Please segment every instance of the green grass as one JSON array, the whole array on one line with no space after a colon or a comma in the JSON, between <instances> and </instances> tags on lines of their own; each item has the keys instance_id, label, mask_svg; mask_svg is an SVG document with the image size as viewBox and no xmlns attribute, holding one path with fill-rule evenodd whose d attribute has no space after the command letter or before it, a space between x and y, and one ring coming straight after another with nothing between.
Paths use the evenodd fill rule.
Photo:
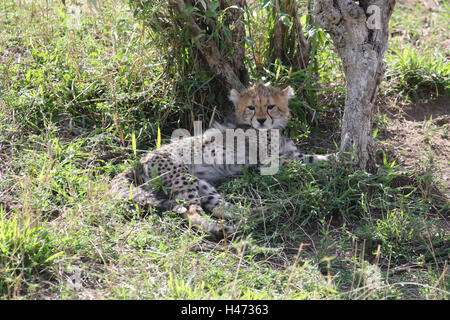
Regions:
<instances>
[{"instance_id":1,"label":"green grass","mask_svg":"<svg viewBox=\"0 0 450 320\"><path fill-rule=\"evenodd\" d=\"M159 213L109 199L107 193L109 180L150 148L156 148L165 142L174 128L189 127L194 115L211 112L200 108L192 112L189 103L182 103L174 92L179 84L167 76L164 58L150 32L138 23L125 2L105 1L100 4L101 13L86 12L76 24L60 1L3 1L0 9L0 298L7 299L374 299L448 299L448 205L439 194L433 175L406 172L387 159L377 176L331 163L311 165L293 164L273 176L260 176L258 171L246 171L243 176L224 183L220 189L241 214L238 237L226 242L214 242L200 232L190 229L182 219L172 212ZM448 14L448 5L442 4L443 11L432 17L432 34L427 45L414 45L422 28L428 26L422 15L411 14L422 10L419 5L394 12L393 28L407 30L408 37L394 39L387 55L388 71L381 95L399 95L399 99L408 99L416 89L429 86L428 95L445 94L448 87L448 65L439 46L446 26L439 18ZM337 58L325 39L318 50L316 75L309 74L310 91L341 109L343 102L342 75ZM293 101L295 138L304 140L317 119L316 111L322 108L322 100L306 101L300 98ZM288 66L281 66L272 79L277 84L304 85L304 74L291 77ZM254 26L255 38L266 39L259 26Z\"/></svg>"},{"instance_id":2,"label":"green grass","mask_svg":"<svg viewBox=\"0 0 450 320\"><path fill-rule=\"evenodd\" d=\"M425 55L420 54L414 47L407 47L401 52L391 49L391 55L389 55L388 60L391 67L387 77L395 85L390 89L394 92L411 96L416 100L421 98L419 94L421 93L419 89L426 90L426 96L431 90L432 96L436 96L450 93L450 64L446 63L446 58L439 52L429 52Z\"/></svg>"},{"instance_id":3,"label":"green grass","mask_svg":"<svg viewBox=\"0 0 450 320\"><path fill-rule=\"evenodd\" d=\"M386 75L387 86L385 93L410 97L416 100L450 94L450 66L448 62L449 47L444 44L445 36L450 30L447 22L450 16L450 5L445 1L439 1L439 13L432 13L420 2L412 6L408 4L398 3L396 7L397 14L393 15L390 25L392 36L389 49L386 55L388 67Z\"/></svg>"},{"instance_id":4,"label":"green grass","mask_svg":"<svg viewBox=\"0 0 450 320\"><path fill-rule=\"evenodd\" d=\"M3 208L0 205L0 253L1 257L0 268L0 294L3 296L12 296L20 293L20 282L26 282L30 285L38 285L37 281L46 279L46 269L54 259L64 253L61 251L55 252L55 240L49 230L43 226L33 226L29 219L19 220L17 216L6 220Z\"/></svg>"}]
</instances>

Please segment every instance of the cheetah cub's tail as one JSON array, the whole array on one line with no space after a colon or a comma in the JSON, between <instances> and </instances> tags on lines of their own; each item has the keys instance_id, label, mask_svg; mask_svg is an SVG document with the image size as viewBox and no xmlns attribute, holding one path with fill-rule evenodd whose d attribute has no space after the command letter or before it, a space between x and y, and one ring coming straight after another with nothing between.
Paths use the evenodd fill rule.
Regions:
<instances>
[{"instance_id":1,"label":"cheetah cub's tail","mask_svg":"<svg viewBox=\"0 0 450 320\"><path fill-rule=\"evenodd\" d=\"M299 153L296 157L298 160L303 162L304 163L316 163L320 161L328 161L337 160L337 155L336 153L320 155L321 154L303 154Z\"/></svg>"},{"instance_id":2,"label":"cheetah cub's tail","mask_svg":"<svg viewBox=\"0 0 450 320\"><path fill-rule=\"evenodd\" d=\"M305 163L316 163L320 161L328 161L337 160L337 153L323 154L325 155L315 154L304 154L299 151L291 139L286 138L284 141L284 144L282 153L288 157L285 158L291 159Z\"/></svg>"}]
</instances>

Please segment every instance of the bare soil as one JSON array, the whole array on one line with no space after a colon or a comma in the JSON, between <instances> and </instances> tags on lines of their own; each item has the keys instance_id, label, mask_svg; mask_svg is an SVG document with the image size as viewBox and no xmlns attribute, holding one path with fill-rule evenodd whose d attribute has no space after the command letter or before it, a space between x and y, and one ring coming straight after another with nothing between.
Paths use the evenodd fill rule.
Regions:
<instances>
[{"instance_id":1,"label":"bare soil","mask_svg":"<svg viewBox=\"0 0 450 320\"><path fill-rule=\"evenodd\" d=\"M444 95L439 97L435 100L426 102L422 101L414 102L402 107L398 107L388 103L379 109L379 115L386 114L388 121L384 136L386 146L390 147L392 155L394 153L399 165L410 171L422 173L429 173L438 178L447 190L443 190L449 199L448 190L450 187L450 97Z\"/></svg>"}]
</instances>

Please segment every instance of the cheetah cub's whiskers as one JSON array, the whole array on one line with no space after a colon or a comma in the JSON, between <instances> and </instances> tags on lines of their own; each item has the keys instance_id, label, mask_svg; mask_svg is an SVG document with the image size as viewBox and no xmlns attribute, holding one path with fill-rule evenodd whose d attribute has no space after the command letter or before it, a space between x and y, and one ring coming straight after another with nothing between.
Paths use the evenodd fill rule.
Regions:
<instances>
[{"instance_id":1,"label":"cheetah cub's whiskers","mask_svg":"<svg viewBox=\"0 0 450 320\"><path fill-rule=\"evenodd\" d=\"M233 227L222 223L205 215L205 211L216 219L229 219L236 218L231 205L226 202L212 184L219 179L237 175L246 167L258 166L266 168L270 164L276 172L280 157L283 162L297 160L309 163L331 159L335 155L304 155L299 152L293 142L280 134L290 119L288 101L295 95L292 88L279 89L268 85L259 84L242 92L231 90L229 97L235 107L235 120L227 125L213 123L213 129L204 134L180 138L146 154L136 168L126 170L115 177L111 183L111 195L117 199L134 201L142 205L151 205L164 210L172 210L181 215L193 225L201 227L205 232L218 236L226 236L235 232Z\"/></svg>"}]
</instances>

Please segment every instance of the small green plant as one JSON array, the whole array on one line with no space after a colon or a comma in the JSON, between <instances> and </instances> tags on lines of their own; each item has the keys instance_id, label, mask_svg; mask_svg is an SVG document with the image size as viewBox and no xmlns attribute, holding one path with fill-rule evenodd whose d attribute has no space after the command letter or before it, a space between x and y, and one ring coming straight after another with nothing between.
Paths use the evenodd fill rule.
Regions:
<instances>
[{"instance_id":1,"label":"small green plant","mask_svg":"<svg viewBox=\"0 0 450 320\"><path fill-rule=\"evenodd\" d=\"M63 253L55 251L53 244L54 240L46 228L38 226L32 226L30 220L21 221L16 217L10 218L6 218L3 208L0 204L0 295L11 297L17 295L24 284L30 281L35 281L34 277L39 276L52 260L53 260Z\"/></svg>"},{"instance_id":2,"label":"small green plant","mask_svg":"<svg viewBox=\"0 0 450 320\"><path fill-rule=\"evenodd\" d=\"M158 169L157 166L153 166L152 168L151 166L151 174L152 178L150 182L151 185L155 191L163 191L165 195L169 195L169 191L167 187L163 183L161 177L158 173Z\"/></svg>"},{"instance_id":3,"label":"small green plant","mask_svg":"<svg viewBox=\"0 0 450 320\"><path fill-rule=\"evenodd\" d=\"M390 66L389 70L386 76L388 80L395 77L397 83L392 88L411 96L416 100L420 98L420 94L419 89L425 89L433 92L436 96L444 93L449 95L450 85L450 65L442 55L438 53L430 55L420 54L415 48L406 46L402 51L392 48L390 49L392 54L388 55L388 59Z\"/></svg>"}]
</instances>

